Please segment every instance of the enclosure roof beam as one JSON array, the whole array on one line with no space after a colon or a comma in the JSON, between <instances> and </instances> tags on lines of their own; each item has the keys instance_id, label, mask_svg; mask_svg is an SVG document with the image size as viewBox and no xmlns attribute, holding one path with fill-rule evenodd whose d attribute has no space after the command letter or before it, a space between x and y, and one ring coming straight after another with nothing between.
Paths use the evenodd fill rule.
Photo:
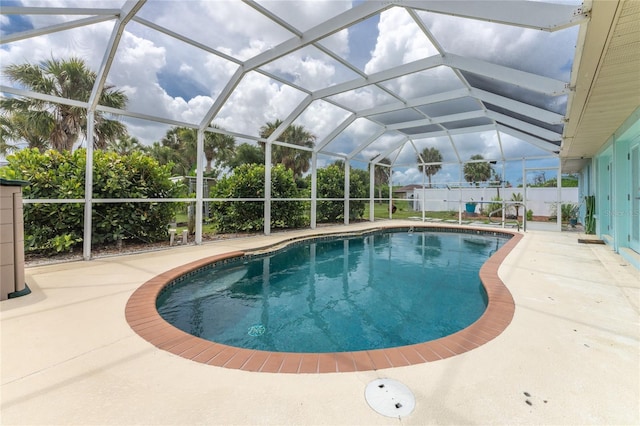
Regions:
<instances>
[{"instance_id":1,"label":"enclosure roof beam","mask_svg":"<svg viewBox=\"0 0 640 426\"><path fill-rule=\"evenodd\" d=\"M469 90L469 95L483 102L487 102L522 115L524 115L543 122L554 125L560 124L564 124L564 116L560 114L540 108L480 89L474 88Z\"/></svg>"},{"instance_id":2,"label":"enclosure roof beam","mask_svg":"<svg viewBox=\"0 0 640 426\"><path fill-rule=\"evenodd\" d=\"M553 96L563 95L569 93L569 83L543 76L487 62L482 60L460 56L448 52L442 60L443 64L452 68L465 71L518 86L537 92Z\"/></svg>"},{"instance_id":3,"label":"enclosure roof beam","mask_svg":"<svg viewBox=\"0 0 640 426\"><path fill-rule=\"evenodd\" d=\"M487 113L482 110L475 110L477 111L472 111L441 116L436 117L410 121L387 125L387 130L396 130L409 129L415 127L433 124L437 124L456 121L478 118L487 117Z\"/></svg>"},{"instance_id":4,"label":"enclosure roof beam","mask_svg":"<svg viewBox=\"0 0 640 426\"><path fill-rule=\"evenodd\" d=\"M105 54L97 75L91 94L88 101L90 110L94 111L98 103L114 58L121 38L125 28L128 23L136 13L140 10L147 0L129 0L123 6L120 16L113 29L111 37L105 50Z\"/></svg>"},{"instance_id":5,"label":"enclosure roof beam","mask_svg":"<svg viewBox=\"0 0 640 426\"><path fill-rule=\"evenodd\" d=\"M138 16L136 16L131 19L135 22L152 29L180 41L207 52L239 65L243 64L240 60L196 41L190 38L184 36L155 23L147 20Z\"/></svg>"},{"instance_id":6,"label":"enclosure roof beam","mask_svg":"<svg viewBox=\"0 0 640 426\"><path fill-rule=\"evenodd\" d=\"M542 128L508 116L491 111L487 111L487 116L499 124L501 123L519 130L549 141L556 141L560 142L562 138L561 134Z\"/></svg>"},{"instance_id":7,"label":"enclosure roof beam","mask_svg":"<svg viewBox=\"0 0 640 426\"><path fill-rule=\"evenodd\" d=\"M314 99L321 99L327 97L332 96L369 85L378 83L428 69L443 65L443 58L439 55L434 55L429 57L421 59L395 67L375 73L373 73L366 77L357 78L347 82L341 83L313 92Z\"/></svg>"},{"instance_id":8,"label":"enclosure roof beam","mask_svg":"<svg viewBox=\"0 0 640 426\"><path fill-rule=\"evenodd\" d=\"M341 133L356 119L356 114L351 114L339 125L328 135L319 143L315 147L316 152L320 152L322 150Z\"/></svg>"},{"instance_id":9,"label":"enclosure roof beam","mask_svg":"<svg viewBox=\"0 0 640 426\"><path fill-rule=\"evenodd\" d=\"M222 108L244 76L245 74L243 66L239 66L236 71L226 84L222 91L215 100L213 104L200 123L199 128L202 129L209 127L213 119Z\"/></svg>"},{"instance_id":10,"label":"enclosure roof beam","mask_svg":"<svg viewBox=\"0 0 640 426\"><path fill-rule=\"evenodd\" d=\"M70 21L46 27L29 30L2 36L0 40L0 45L5 44L38 36L46 35L58 32L90 25L115 19L115 15L110 15L104 16L96 16Z\"/></svg>"},{"instance_id":11,"label":"enclosure roof beam","mask_svg":"<svg viewBox=\"0 0 640 426\"><path fill-rule=\"evenodd\" d=\"M476 126L457 129L445 130L433 132L429 132L420 134L414 134L409 136L414 140L424 139L453 135L473 133L478 133L495 130L496 126L493 124L488 124L486 125Z\"/></svg>"},{"instance_id":12,"label":"enclosure roof beam","mask_svg":"<svg viewBox=\"0 0 640 426\"><path fill-rule=\"evenodd\" d=\"M271 49L265 51L246 61L245 68L248 71L258 68L277 59L303 47L342 30L356 23L363 21L376 14L393 6L386 2L364 2L304 32L300 35L285 41Z\"/></svg>"},{"instance_id":13,"label":"enclosure roof beam","mask_svg":"<svg viewBox=\"0 0 640 426\"><path fill-rule=\"evenodd\" d=\"M75 8L53 7L31 7L9 6L3 6L0 10L0 15L108 15L113 18L120 14L121 10L116 8Z\"/></svg>"},{"instance_id":14,"label":"enclosure roof beam","mask_svg":"<svg viewBox=\"0 0 640 426\"><path fill-rule=\"evenodd\" d=\"M357 114L358 117L365 117L411 108L444 101L462 98L469 96L469 90L462 88L464 89L457 89L437 94L431 95L410 99L405 102L396 102L389 104L379 106L358 111Z\"/></svg>"},{"instance_id":15,"label":"enclosure roof beam","mask_svg":"<svg viewBox=\"0 0 640 426\"><path fill-rule=\"evenodd\" d=\"M88 103L81 101L40 93L27 90L19 89L3 85L0 85L0 92L4 93L8 93L20 96L41 100L48 102L56 103L82 108L88 108Z\"/></svg>"},{"instance_id":16,"label":"enclosure roof beam","mask_svg":"<svg viewBox=\"0 0 640 426\"><path fill-rule=\"evenodd\" d=\"M543 140L539 138L504 125L499 124L496 126L498 131L508 134L516 138L529 143L543 150L551 153L558 154L561 147L548 141Z\"/></svg>"},{"instance_id":17,"label":"enclosure roof beam","mask_svg":"<svg viewBox=\"0 0 640 426\"><path fill-rule=\"evenodd\" d=\"M481 102L487 102L522 115L553 125L564 124L564 116L553 112L486 91L475 88L469 89L457 89L437 94L407 100L406 103L399 102L393 103L358 111L356 113L358 117L367 117L430 104L468 97L474 98Z\"/></svg>"},{"instance_id":18,"label":"enclosure roof beam","mask_svg":"<svg viewBox=\"0 0 640 426\"><path fill-rule=\"evenodd\" d=\"M293 122L310 104L313 100L311 96L307 96L303 101L298 104L298 105L280 125L273 132L267 139L267 143L271 143L277 140L286 130Z\"/></svg>"},{"instance_id":19,"label":"enclosure roof beam","mask_svg":"<svg viewBox=\"0 0 640 426\"><path fill-rule=\"evenodd\" d=\"M351 159L360 152L374 142L387 131L386 130L385 128L380 128L376 133L371 136L350 153L347 155L347 159Z\"/></svg>"},{"instance_id":20,"label":"enclosure roof beam","mask_svg":"<svg viewBox=\"0 0 640 426\"><path fill-rule=\"evenodd\" d=\"M448 0L432 1L405 0L400 2L400 6L428 12L437 13L478 20L552 32L580 24L589 18L589 12L579 6L557 4L528 1L511 1L497 0L471 1L452 1Z\"/></svg>"},{"instance_id":21,"label":"enclosure roof beam","mask_svg":"<svg viewBox=\"0 0 640 426\"><path fill-rule=\"evenodd\" d=\"M408 138L404 137L396 144L395 144L390 148L382 153L382 158L386 158L392 153L402 147L408 140ZM396 158L391 162L392 164L393 165L397 159L397 155Z\"/></svg>"}]
</instances>

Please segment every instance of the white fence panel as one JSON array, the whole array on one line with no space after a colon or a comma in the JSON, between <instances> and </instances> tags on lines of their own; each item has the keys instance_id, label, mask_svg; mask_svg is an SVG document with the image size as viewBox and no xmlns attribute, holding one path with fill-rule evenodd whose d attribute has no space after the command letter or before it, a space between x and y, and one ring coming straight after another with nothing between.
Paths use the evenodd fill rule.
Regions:
<instances>
[{"instance_id":1,"label":"white fence panel","mask_svg":"<svg viewBox=\"0 0 640 426\"><path fill-rule=\"evenodd\" d=\"M422 211L424 202L425 211L458 211L461 199L463 212L467 202L474 202L479 203L475 211L479 211L480 205L487 206L493 198L498 196L497 188L465 188L459 189L433 188L415 189L413 193L409 195L409 200L413 200L413 210ZM535 216L550 216L554 211L554 206L557 200L557 188L527 188L527 197L526 202L527 210L532 210ZM578 204L578 187L561 188L561 197L562 203L573 203ZM504 201L509 201L514 193L524 194L524 188L500 188L500 196Z\"/></svg>"}]
</instances>

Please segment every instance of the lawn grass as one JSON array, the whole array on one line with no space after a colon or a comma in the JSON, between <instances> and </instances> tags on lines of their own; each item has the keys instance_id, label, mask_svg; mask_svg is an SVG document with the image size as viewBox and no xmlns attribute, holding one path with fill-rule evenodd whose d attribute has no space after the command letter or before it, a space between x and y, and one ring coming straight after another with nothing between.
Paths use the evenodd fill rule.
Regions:
<instances>
[{"instance_id":1,"label":"lawn grass","mask_svg":"<svg viewBox=\"0 0 640 426\"><path fill-rule=\"evenodd\" d=\"M398 200L393 202L397 207L396 211L392 216L393 219L397 219L422 218L422 212L413 210L410 201ZM458 211L426 211L425 216L429 218L445 219L458 219ZM374 219L388 219L388 203L374 203ZM186 223L188 219L186 213L178 213L175 218L177 234L180 235L183 230L187 229ZM216 227L215 223L203 223L203 234L216 234ZM363 219L369 219L369 203L365 203Z\"/></svg>"},{"instance_id":2,"label":"lawn grass","mask_svg":"<svg viewBox=\"0 0 640 426\"><path fill-rule=\"evenodd\" d=\"M418 217L422 219L422 212L413 210L410 201L398 200L400 201L393 201L397 208L395 213L391 214L393 219L406 219ZM426 217L442 219L458 219L458 211L428 211L424 213ZM388 208L388 203L376 203L374 206L374 218L379 219L385 219L389 217ZM368 220L369 214L369 206L368 202L365 206L364 218Z\"/></svg>"}]
</instances>

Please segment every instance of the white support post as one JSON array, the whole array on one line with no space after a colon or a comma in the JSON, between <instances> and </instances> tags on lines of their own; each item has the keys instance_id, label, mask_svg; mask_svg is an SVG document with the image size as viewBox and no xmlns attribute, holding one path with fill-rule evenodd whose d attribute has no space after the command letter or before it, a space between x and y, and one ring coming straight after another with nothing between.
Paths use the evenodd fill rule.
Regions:
<instances>
[{"instance_id":1,"label":"white support post","mask_svg":"<svg viewBox=\"0 0 640 426\"><path fill-rule=\"evenodd\" d=\"M463 224L462 223L462 189L463 169L463 163L459 163L459 178L458 183L459 205L459 210L458 215L459 225Z\"/></svg>"},{"instance_id":2,"label":"white support post","mask_svg":"<svg viewBox=\"0 0 640 426\"><path fill-rule=\"evenodd\" d=\"M264 235L271 235L271 224L270 226L271 218L271 162L272 144L268 140L265 144L265 178L264 201Z\"/></svg>"},{"instance_id":3,"label":"white support post","mask_svg":"<svg viewBox=\"0 0 640 426\"><path fill-rule=\"evenodd\" d=\"M561 162L559 159L558 163L557 176L557 231L560 232L562 231L562 192L561 187L562 189L561 174Z\"/></svg>"},{"instance_id":4,"label":"white support post","mask_svg":"<svg viewBox=\"0 0 640 426\"><path fill-rule=\"evenodd\" d=\"M374 222L375 220L375 213L374 215L375 204L374 200L375 196L375 167L378 165L375 163L370 163L370 180L369 203L369 221Z\"/></svg>"},{"instance_id":5,"label":"white support post","mask_svg":"<svg viewBox=\"0 0 640 426\"><path fill-rule=\"evenodd\" d=\"M392 220L392 215L393 195L393 180L392 182L393 169L394 168L390 167L389 172L389 178L388 182L389 186L389 197L388 214L388 218Z\"/></svg>"},{"instance_id":6,"label":"white support post","mask_svg":"<svg viewBox=\"0 0 640 426\"><path fill-rule=\"evenodd\" d=\"M85 167L85 193L84 216L83 250L83 259L87 261L91 259L92 227L92 209L93 187L93 150L94 128L95 124L94 115L94 111L88 110L87 115L86 164Z\"/></svg>"},{"instance_id":7,"label":"white support post","mask_svg":"<svg viewBox=\"0 0 640 426\"><path fill-rule=\"evenodd\" d=\"M521 161L522 167L522 171L523 193L523 231L526 231L527 223L527 191L526 162L524 156Z\"/></svg>"},{"instance_id":8,"label":"white support post","mask_svg":"<svg viewBox=\"0 0 640 426\"><path fill-rule=\"evenodd\" d=\"M504 192L505 186L504 187L505 179L505 172L506 168L504 159L503 158L502 165L502 173L500 181L500 185L503 191L502 198L503 198L502 203L502 228L505 228L506 220L506 208L507 206L505 198L505 190Z\"/></svg>"},{"instance_id":9,"label":"white support post","mask_svg":"<svg viewBox=\"0 0 640 426\"><path fill-rule=\"evenodd\" d=\"M197 133L196 180L196 197L195 220L195 243L198 245L202 244L203 205L203 187L204 180L203 176L204 144L204 129L199 129Z\"/></svg>"},{"instance_id":10,"label":"white support post","mask_svg":"<svg viewBox=\"0 0 640 426\"><path fill-rule=\"evenodd\" d=\"M350 204L349 200L350 196L350 162L347 158L344 163L345 172L344 187L344 224L347 225L349 224L349 210Z\"/></svg>"},{"instance_id":11,"label":"white support post","mask_svg":"<svg viewBox=\"0 0 640 426\"><path fill-rule=\"evenodd\" d=\"M311 164L312 168L311 177L311 200L310 223L310 229L316 229L317 223L317 152L312 152Z\"/></svg>"},{"instance_id":12,"label":"white support post","mask_svg":"<svg viewBox=\"0 0 640 426\"><path fill-rule=\"evenodd\" d=\"M422 206L421 211L422 209L422 222L425 222L426 218L426 198L425 179L424 166L423 164L422 183Z\"/></svg>"}]
</instances>

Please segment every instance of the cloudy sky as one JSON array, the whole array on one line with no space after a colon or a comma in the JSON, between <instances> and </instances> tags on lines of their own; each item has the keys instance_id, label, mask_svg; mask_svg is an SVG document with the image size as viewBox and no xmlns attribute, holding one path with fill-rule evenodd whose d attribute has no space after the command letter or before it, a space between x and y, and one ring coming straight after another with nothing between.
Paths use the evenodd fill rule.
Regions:
<instances>
[{"instance_id":1,"label":"cloudy sky","mask_svg":"<svg viewBox=\"0 0 640 426\"><path fill-rule=\"evenodd\" d=\"M270 20L253 8L238 1L197 0L183 1L149 1L138 12L139 17L218 51L222 57L186 44L135 21L127 25L107 80L127 93L130 111L196 124L200 122L237 68L237 63L224 57L244 61L293 37L292 32ZM316 46L308 46L265 65L261 69L306 90L312 91L359 78L358 71L371 74L437 54L438 50L403 7L395 7L321 40ZM445 51L569 82L578 26L551 33L418 11L418 16ZM336 106L333 102L357 111L398 101L389 91L406 100L465 87L457 74L447 67L438 67L331 97L329 101L316 101L294 122L309 128L321 141L350 114L346 109ZM213 121L222 128L246 135L257 136L260 127L269 121L286 118L305 97L304 92L257 72L246 74ZM35 62L51 58L81 57L95 70L99 69L113 26L113 20L101 23L0 45L0 64ZM437 146L447 163L457 162L456 151L463 160L477 153L489 159L542 155L546 152L506 134L485 132L457 136L438 138L415 140L415 147L420 150L428 146ZM362 2L313 0L309 1L267 1L258 3L301 33ZM348 155L360 143L375 134L382 127L366 119L357 119L325 149ZM0 15L1 35L39 28L85 17L36 15L24 16ZM564 114L567 96L549 98L515 88L495 86L498 92L540 107ZM2 1L0 6L92 7L119 8L123 1L86 0ZM392 153L398 164L407 164L394 173L394 184L420 183L422 179L417 168L410 165L416 160L413 145L407 144L401 151ZM169 125L124 117L130 133L148 144L161 139ZM387 133L356 158L366 159L385 152L402 141L401 134ZM446 165L434 178L434 182L459 181L459 165ZM516 184L522 174L521 164L508 163L507 179ZM454 107L469 111L480 107L465 97ZM326 53L324 48L350 63L358 70L349 69ZM473 86L484 82L472 75L464 75ZM332 162L335 158L320 156L321 164ZM4 85L15 85L1 77ZM399 117L378 117L382 121ZM364 163L355 162L353 166L364 167Z\"/></svg>"}]
</instances>

